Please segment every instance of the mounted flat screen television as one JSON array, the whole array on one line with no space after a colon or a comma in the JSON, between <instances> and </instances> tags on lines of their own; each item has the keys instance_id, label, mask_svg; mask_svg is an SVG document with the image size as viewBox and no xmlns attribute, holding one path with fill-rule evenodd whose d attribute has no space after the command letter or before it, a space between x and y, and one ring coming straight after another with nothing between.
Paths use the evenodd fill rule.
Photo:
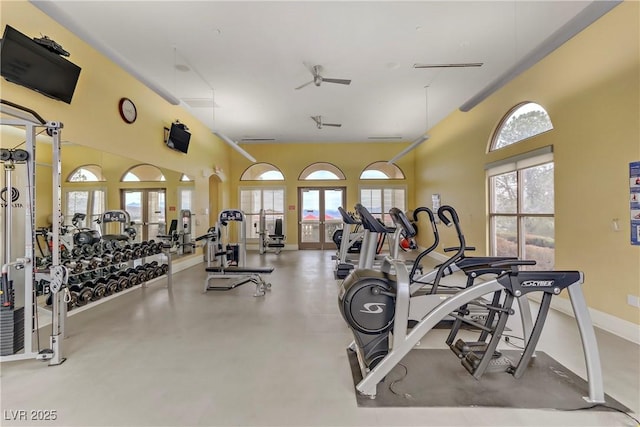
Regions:
<instances>
[{"instance_id":1,"label":"mounted flat screen television","mask_svg":"<svg viewBox=\"0 0 640 427\"><path fill-rule=\"evenodd\" d=\"M166 144L168 147L186 154L188 150L191 135L186 129L184 125L179 123L172 123L171 127L169 131L168 136L166 140Z\"/></svg>"},{"instance_id":2,"label":"mounted flat screen television","mask_svg":"<svg viewBox=\"0 0 640 427\"><path fill-rule=\"evenodd\" d=\"M49 50L7 24L0 45L0 73L7 81L24 86L54 99L70 104L77 84L81 68L56 53Z\"/></svg>"}]
</instances>

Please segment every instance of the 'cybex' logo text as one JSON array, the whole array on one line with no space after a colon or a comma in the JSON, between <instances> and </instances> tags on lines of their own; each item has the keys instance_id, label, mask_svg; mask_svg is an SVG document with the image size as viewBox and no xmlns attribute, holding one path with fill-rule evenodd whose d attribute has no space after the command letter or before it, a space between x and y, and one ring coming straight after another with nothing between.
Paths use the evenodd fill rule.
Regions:
<instances>
[{"instance_id":1,"label":"'cybex' logo text","mask_svg":"<svg viewBox=\"0 0 640 427\"><path fill-rule=\"evenodd\" d=\"M526 281L522 282L521 286L524 287L550 287L554 285L554 281L552 280L528 280L530 281Z\"/></svg>"}]
</instances>

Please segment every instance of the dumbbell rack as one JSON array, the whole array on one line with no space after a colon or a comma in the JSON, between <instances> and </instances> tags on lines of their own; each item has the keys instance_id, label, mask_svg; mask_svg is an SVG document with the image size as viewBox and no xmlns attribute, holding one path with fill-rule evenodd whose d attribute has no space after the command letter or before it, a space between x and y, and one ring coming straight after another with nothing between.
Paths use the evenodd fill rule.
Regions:
<instances>
[{"instance_id":1,"label":"dumbbell rack","mask_svg":"<svg viewBox=\"0 0 640 427\"><path fill-rule=\"evenodd\" d=\"M67 269L67 286L69 290L69 297L67 301L67 310L71 310L77 307L81 307L138 285L143 285L148 281L164 275L168 275L169 289L171 285L171 257L164 249L163 242L156 242L152 240L139 243L130 243L114 240L102 240L95 243L75 247L70 251L66 251L61 254L62 264ZM46 288L50 278L47 271L51 261L45 257L38 262L39 269L36 278L38 282L37 288L40 294L48 294L47 305L51 305L52 297ZM164 255L167 259L167 263L159 263L157 259L149 262L149 258Z\"/></svg>"}]
</instances>

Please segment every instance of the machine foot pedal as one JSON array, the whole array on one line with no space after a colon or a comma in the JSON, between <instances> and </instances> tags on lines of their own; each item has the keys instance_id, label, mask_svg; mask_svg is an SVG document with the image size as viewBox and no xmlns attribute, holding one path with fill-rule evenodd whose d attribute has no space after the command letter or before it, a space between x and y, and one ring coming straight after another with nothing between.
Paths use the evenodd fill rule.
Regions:
<instances>
[{"instance_id":1,"label":"machine foot pedal","mask_svg":"<svg viewBox=\"0 0 640 427\"><path fill-rule=\"evenodd\" d=\"M510 372L513 366L513 362L508 357L504 356L499 352L495 351L484 372L484 373L491 372ZM475 376L478 367L483 359L484 354L478 354L474 352L469 352L461 361L462 365L466 368L468 372Z\"/></svg>"},{"instance_id":2,"label":"machine foot pedal","mask_svg":"<svg viewBox=\"0 0 640 427\"><path fill-rule=\"evenodd\" d=\"M464 358L468 354L472 352L479 354L484 354L487 347L487 343L483 341L475 342L466 342L459 338L454 345L450 346L451 350L460 358Z\"/></svg>"}]
</instances>

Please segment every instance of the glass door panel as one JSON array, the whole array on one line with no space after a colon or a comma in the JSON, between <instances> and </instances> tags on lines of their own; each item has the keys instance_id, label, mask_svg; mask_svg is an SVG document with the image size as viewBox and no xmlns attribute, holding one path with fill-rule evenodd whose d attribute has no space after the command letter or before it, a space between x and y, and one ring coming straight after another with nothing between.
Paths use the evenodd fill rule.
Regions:
<instances>
[{"instance_id":1,"label":"glass door panel","mask_svg":"<svg viewBox=\"0 0 640 427\"><path fill-rule=\"evenodd\" d=\"M324 189L324 204L323 208L324 236L323 247L326 248L325 243L329 242L333 243L333 235L337 229L342 228L342 217L337 207L344 206L344 189L340 188L338 189Z\"/></svg>"},{"instance_id":2,"label":"glass door panel","mask_svg":"<svg viewBox=\"0 0 640 427\"><path fill-rule=\"evenodd\" d=\"M148 213L147 230L148 238L153 239L159 234L164 234L165 232L164 228L166 223L165 212L165 193L164 188L160 190L149 190L148 193L147 203Z\"/></svg>"},{"instance_id":3,"label":"glass door panel","mask_svg":"<svg viewBox=\"0 0 640 427\"><path fill-rule=\"evenodd\" d=\"M300 212L299 243L301 249L314 249L319 248L320 244L320 190L316 189L300 189Z\"/></svg>"},{"instance_id":4,"label":"glass door panel","mask_svg":"<svg viewBox=\"0 0 640 427\"><path fill-rule=\"evenodd\" d=\"M128 212L131 220L136 231L136 236L135 241L138 242L142 241L143 227L144 221L142 204L143 194L143 190L123 190L122 197L123 199L122 204L122 208Z\"/></svg>"},{"instance_id":5,"label":"glass door panel","mask_svg":"<svg viewBox=\"0 0 640 427\"><path fill-rule=\"evenodd\" d=\"M298 244L300 249L329 249L335 247L332 237L335 230L339 228L342 222L338 207L344 205L345 192L344 188L299 188L299 240Z\"/></svg>"},{"instance_id":6,"label":"glass door panel","mask_svg":"<svg viewBox=\"0 0 640 427\"><path fill-rule=\"evenodd\" d=\"M158 233L163 234L165 230L163 229L166 223L166 216L165 189L142 189L140 190L122 190L122 208L128 212L131 220L136 231L136 242L155 239Z\"/></svg>"}]
</instances>

